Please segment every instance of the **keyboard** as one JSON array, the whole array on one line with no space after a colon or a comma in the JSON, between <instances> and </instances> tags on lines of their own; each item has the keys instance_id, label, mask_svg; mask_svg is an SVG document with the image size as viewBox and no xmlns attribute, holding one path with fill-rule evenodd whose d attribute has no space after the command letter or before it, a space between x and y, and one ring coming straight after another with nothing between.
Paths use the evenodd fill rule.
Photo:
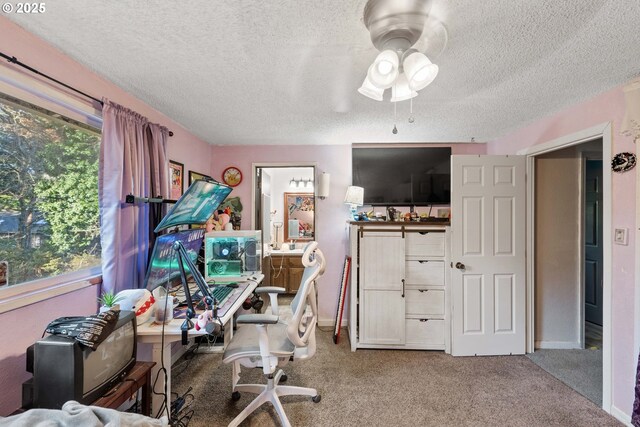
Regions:
<instances>
[{"instance_id":1,"label":"keyboard","mask_svg":"<svg viewBox=\"0 0 640 427\"><path fill-rule=\"evenodd\" d=\"M209 285L209 290L213 297L218 301L218 305L221 306L228 300L235 288L229 287L225 285L221 285L213 286ZM204 305L202 301L200 301L202 297L200 291L194 286L192 286L191 293L194 305L196 306L196 309L204 309ZM186 304L186 298L183 291L181 290L176 293L176 297L181 304Z\"/></svg>"},{"instance_id":2,"label":"keyboard","mask_svg":"<svg viewBox=\"0 0 640 427\"><path fill-rule=\"evenodd\" d=\"M224 286L217 286L210 289L211 292L213 297L218 301L218 305L221 305L225 303L231 293L233 292L234 288L229 287L222 285Z\"/></svg>"}]
</instances>

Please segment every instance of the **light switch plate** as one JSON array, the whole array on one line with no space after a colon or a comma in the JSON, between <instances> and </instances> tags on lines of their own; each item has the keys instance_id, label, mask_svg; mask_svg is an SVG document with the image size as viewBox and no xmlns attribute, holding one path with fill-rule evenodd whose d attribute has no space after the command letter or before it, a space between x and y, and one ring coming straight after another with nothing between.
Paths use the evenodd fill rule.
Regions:
<instances>
[{"instance_id":1,"label":"light switch plate","mask_svg":"<svg viewBox=\"0 0 640 427\"><path fill-rule=\"evenodd\" d=\"M615 244L624 245L628 245L628 229L626 228L615 228L614 231L614 242Z\"/></svg>"}]
</instances>

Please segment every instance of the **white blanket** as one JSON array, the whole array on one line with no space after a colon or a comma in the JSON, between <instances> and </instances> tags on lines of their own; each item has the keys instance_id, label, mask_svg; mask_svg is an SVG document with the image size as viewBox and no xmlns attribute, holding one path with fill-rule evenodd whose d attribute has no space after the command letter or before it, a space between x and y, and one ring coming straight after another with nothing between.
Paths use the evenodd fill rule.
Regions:
<instances>
[{"instance_id":1,"label":"white blanket","mask_svg":"<svg viewBox=\"0 0 640 427\"><path fill-rule=\"evenodd\" d=\"M10 426L15 427L60 427L64 426L101 427L140 427L155 426L164 427L169 426L167 418L155 419L138 414L121 412L113 409L82 405L75 401L67 401L60 410L46 409L31 409L21 414L5 418L0 418L0 427Z\"/></svg>"}]
</instances>

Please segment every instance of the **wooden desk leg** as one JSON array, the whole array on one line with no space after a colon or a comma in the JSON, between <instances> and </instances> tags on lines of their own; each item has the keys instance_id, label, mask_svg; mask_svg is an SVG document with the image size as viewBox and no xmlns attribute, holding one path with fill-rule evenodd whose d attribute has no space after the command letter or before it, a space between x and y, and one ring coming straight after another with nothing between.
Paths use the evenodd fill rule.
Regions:
<instances>
[{"instance_id":1,"label":"wooden desk leg","mask_svg":"<svg viewBox=\"0 0 640 427\"><path fill-rule=\"evenodd\" d=\"M156 364L151 371L151 380L150 380L152 388L155 392L152 396L151 402L152 416L158 418L166 414L169 419L170 417L170 408L168 407L160 415L158 412L163 404L164 396L156 393L163 393L165 381L162 373L158 374L158 372L162 367L164 357L164 364L167 374L167 390L168 404L170 407L171 395L171 352L172 342L165 342L164 350L164 354L162 354L162 344L158 342L152 344L152 361L156 362ZM154 389L153 384L157 376L158 379Z\"/></svg>"}]
</instances>

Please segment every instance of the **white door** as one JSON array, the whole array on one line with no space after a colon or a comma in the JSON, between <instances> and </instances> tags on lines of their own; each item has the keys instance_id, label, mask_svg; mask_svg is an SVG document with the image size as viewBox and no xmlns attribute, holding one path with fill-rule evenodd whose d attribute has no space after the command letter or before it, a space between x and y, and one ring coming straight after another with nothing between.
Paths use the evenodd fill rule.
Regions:
<instances>
[{"instance_id":1,"label":"white door","mask_svg":"<svg viewBox=\"0 0 640 427\"><path fill-rule=\"evenodd\" d=\"M524 156L466 156L452 156L452 242L451 257L452 265L451 284L452 306L452 356L525 354L525 272L526 268L525 249L525 201L526 193Z\"/></svg>"},{"instance_id":2,"label":"white door","mask_svg":"<svg viewBox=\"0 0 640 427\"><path fill-rule=\"evenodd\" d=\"M405 287L404 283L405 269L405 240L400 232L369 232L365 230L360 240L360 278L361 324L360 344L404 345L405 340Z\"/></svg>"}]
</instances>

